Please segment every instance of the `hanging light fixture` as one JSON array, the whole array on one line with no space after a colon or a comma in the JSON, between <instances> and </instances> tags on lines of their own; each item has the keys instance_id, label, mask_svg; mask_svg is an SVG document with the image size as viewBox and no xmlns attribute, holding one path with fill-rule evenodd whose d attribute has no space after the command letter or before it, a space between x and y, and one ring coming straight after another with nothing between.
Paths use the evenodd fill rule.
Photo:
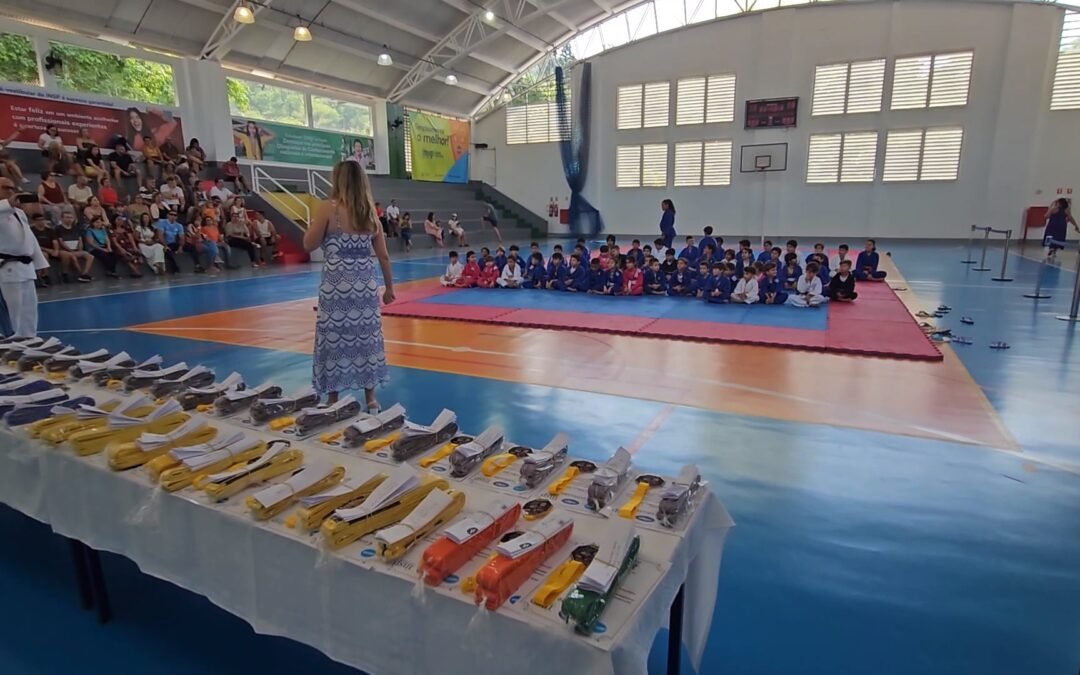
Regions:
<instances>
[{"instance_id":1,"label":"hanging light fixture","mask_svg":"<svg viewBox=\"0 0 1080 675\"><path fill-rule=\"evenodd\" d=\"M490 9L485 11L484 15L484 19L489 22L495 21L495 13Z\"/></svg>"},{"instance_id":2,"label":"hanging light fixture","mask_svg":"<svg viewBox=\"0 0 1080 675\"><path fill-rule=\"evenodd\" d=\"M246 0L244 0L238 4L234 11L233 18L235 22L242 24L253 24L255 21L255 16L253 11Z\"/></svg>"},{"instance_id":3,"label":"hanging light fixture","mask_svg":"<svg viewBox=\"0 0 1080 675\"><path fill-rule=\"evenodd\" d=\"M388 51L388 46L384 44L383 46L383 51L378 55L377 60L377 64L380 66L389 66L393 65L393 60L391 56Z\"/></svg>"},{"instance_id":4,"label":"hanging light fixture","mask_svg":"<svg viewBox=\"0 0 1080 675\"><path fill-rule=\"evenodd\" d=\"M444 80L447 85L454 86L458 85L458 78L452 73L445 76Z\"/></svg>"},{"instance_id":5,"label":"hanging light fixture","mask_svg":"<svg viewBox=\"0 0 1080 675\"><path fill-rule=\"evenodd\" d=\"M512 95L509 90L504 90L501 95L500 98L503 103L509 103L513 99Z\"/></svg>"},{"instance_id":6,"label":"hanging light fixture","mask_svg":"<svg viewBox=\"0 0 1080 675\"><path fill-rule=\"evenodd\" d=\"M294 40L300 42L308 42L312 40L312 35L308 27L303 25L299 25L295 27L293 35Z\"/></svg>"}]
</instances>

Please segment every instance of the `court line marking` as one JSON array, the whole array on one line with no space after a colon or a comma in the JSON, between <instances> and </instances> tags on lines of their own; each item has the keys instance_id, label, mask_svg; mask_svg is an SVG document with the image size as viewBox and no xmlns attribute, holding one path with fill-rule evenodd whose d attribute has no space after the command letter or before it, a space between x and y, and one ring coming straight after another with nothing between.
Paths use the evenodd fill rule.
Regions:
<instances>
[{"instance_id":1,"label":"court line marking","mask_svg":"<svg viewBox=\"0 0 1080 675\"><path fill-rule=\"evenodd\" d=\"M641 448L664 424L674 411L674 405L666 404L642 431L626 446L626 450L632 455L636 454Z\"/></svg>"}]
</instances>

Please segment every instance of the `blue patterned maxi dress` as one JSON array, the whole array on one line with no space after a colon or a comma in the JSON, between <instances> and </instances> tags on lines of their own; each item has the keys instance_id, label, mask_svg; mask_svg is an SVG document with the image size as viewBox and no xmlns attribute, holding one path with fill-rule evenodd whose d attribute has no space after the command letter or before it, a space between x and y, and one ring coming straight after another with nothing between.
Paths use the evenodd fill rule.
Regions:
<instances>
[{"instance_id":1,"label":"blue patterned maxi dress","mask_svg":"<svg viewBox=\"0 0 1080 675\"><path fill-rule=\"evenodd\" d=\"M313 386L321 395L329 392L373 388L388 381L379 300L379 287L375 277L376 260L372 248L372 235L342 232L338 224L338 217L335 213L322 246L325 258L319 292L318 314L313 359Z\"/></svg>"}]
</instances>

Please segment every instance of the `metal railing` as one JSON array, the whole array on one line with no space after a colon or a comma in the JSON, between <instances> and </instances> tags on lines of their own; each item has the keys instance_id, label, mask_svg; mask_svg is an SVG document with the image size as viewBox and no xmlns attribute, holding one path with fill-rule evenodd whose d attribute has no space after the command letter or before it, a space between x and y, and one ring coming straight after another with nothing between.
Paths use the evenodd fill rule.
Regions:
<instances>
[{"instance_id":1,"label":"metal railing","mask_svg":"<svg viewBox=\"0 0 1080 675\"><path fill-rule=\"evenodd\" d=\"M310 210L307 203L295 195L276 179L268 174L262 167L255 166L253 170L253 191L265 198L269 195L278 195L273 200L274 205L285 215L299 224L305 230L309 225L311 218Z\"/></svg>"},{"instance_id":2,"label":"metal railing","mask_svg":"<svg viewBox=\"0 0 1080 675\"><path fill-rule=\"evenodd\" d=\"M329 199L332 188L332 183L322 172L315 170L308 170L309 194L321 199Z\"/></svg>"}]
</instances>

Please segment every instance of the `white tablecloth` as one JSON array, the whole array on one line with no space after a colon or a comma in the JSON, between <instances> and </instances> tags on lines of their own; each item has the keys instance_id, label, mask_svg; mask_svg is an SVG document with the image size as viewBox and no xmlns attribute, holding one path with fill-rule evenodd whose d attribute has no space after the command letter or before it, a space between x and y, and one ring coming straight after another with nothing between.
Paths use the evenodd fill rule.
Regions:
<instances>
[{"instance_id":1,"label":"white tablecloth","mask_svg":"<svg viewBox=\"0 0 1080 675\"><path fill-rule=\"evenodd\" d=\"M274 523L257 523L240 512L217 508L190 496L167 494L149 484L141 472L113 473L100 456L79 459L68 448L50 448L13 429L0 431L0 501L52 527L57 533L130 558L145 572L205 596L224 609L245 619L260 633L283 636L311 645L336 660L374 674L437 672L517 673L542 663L544 672L609 675L645 674L648 651L658 630L667 624L669 608L681 584L686 583L683 638L695 666L700 663L713 612L724 539L733 522L720 502L710 492L700 503L683 536L670 551L669 565L615 640L605 649L585 640L560 623L537 624L478 609L466 602L424 589L411 582L361 566L349 558L324 552L310 539L302 538Z\"/></svg>"}]
</instances>

